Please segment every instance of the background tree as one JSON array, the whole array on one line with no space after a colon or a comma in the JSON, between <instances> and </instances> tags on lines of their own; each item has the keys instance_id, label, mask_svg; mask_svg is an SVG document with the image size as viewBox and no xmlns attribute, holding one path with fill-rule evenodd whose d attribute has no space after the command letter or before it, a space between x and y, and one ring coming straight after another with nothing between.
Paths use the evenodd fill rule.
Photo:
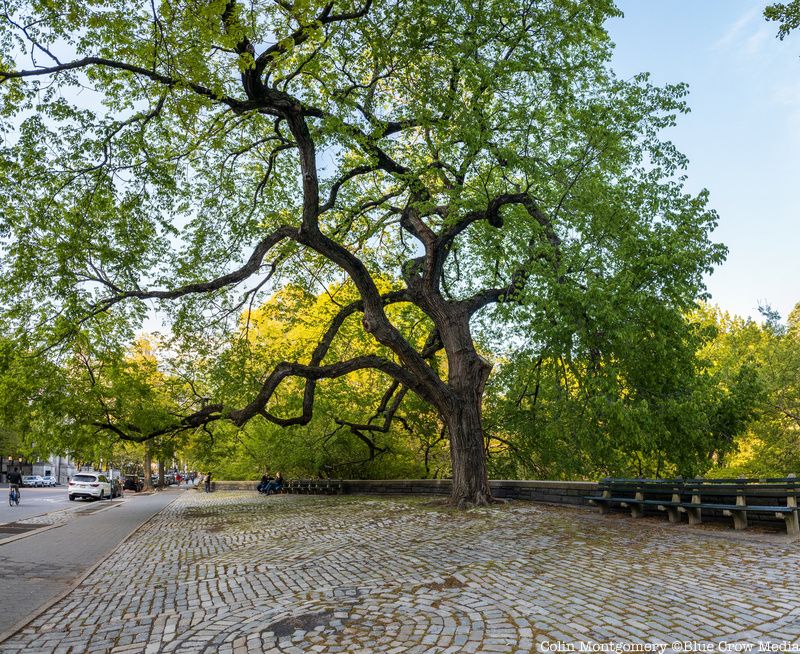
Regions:
<instances>
[{"instance_id":1,"label":"background tree","mask_svg":"<svg viewBox=\"0 0 800 654\"><path fill-rule=\"evenodd\" d=\"M308 424L280 428L260 421L246 425L242 430L222 430L243 458L250 461L249 477L266 466L299 475L357 478L372 477L429 477L450 470L439 460L447 452L446 441L441 438L442 425L435 413L417 398L394 385L385 388L379 372L365 368L340 379L322 380L317 388L314 413ZM213 397L233 402L257 393L262 379L284 359L307 360L342 307L357 301L358 293L351 282L331 285L317 296L296 285L288 285L259 307L243 314L240 326L223 355L216 358L205 374L205 386ZM343 321L327 355L338 361L371 354L388 357L392 354L376 345L364 331L359 316L354 314ZM386 307L393 324L416 349L423 349L430 327L424 314L408 303ZM302 410L303 386L286 382L279 397L274 398L273 410L288 415ZM442 375L447 363L441 353L431 355L428 363ZM378 278L376 282L384 295L398 290L402 285Z\"/></svg>"},{"instance_id":2,"label":"background tree","mask_svg":"<svg viewBox=\"0 0 800 654\"><path fill-rule=\"evenodd\" d=\"M733 476L742 474L750 476L782 476L800 470L800 326L800 305L797 305L784 324L779 315L767 307L763 310L766 320L763 325L717 312L718 336L709 345L709 355L722 372L746 366L756 371L760 392L755 412L744 431L736 439L736 450L710 473L717 476Z\"/></svg>"},{"instance_id":3,"label":"background tree","mask_svg":"<svg viewBox=\"0 0 800 654\"><path fill-rule=\"evenodd\" d=\"M610 0L520 0L495 2L311 0L302 2L193 0L146 5L120 0L108 2L8 0L0 34L0 118L14 137L2 148L0 210L6 243L2 301L14 326L51 346L74 335L77 326L107 314L132 334L152 303L172 318L174 333L213 342L242 309L287 281L325 285L349 278L360 297L335 314L309 360L280 362L243 404L200 400L173 425L179 431L225 419L240 427L257 417L281 426L310 423L317 382L369 369L381 372L393 397L411 392L435 409L449 436L454 504L483 503L489 499L481 402L492 365L474 346L473 329L517 330L534 347L557 339L565 350L612 308L613 286L628 275L637 280L640 299L678 309L688 308L702 288L702 275L722 259L723 249L707 240L716 219L704 193L692 197L683 189L684 158L657 135L683 110L684 86L652 87L645 76L619 81L608 66L612 47L602 23L619 13ZM328 354L342 324L355 313L376 352L336 361ZM424 314L429 331L421 348L402 335L387 307L405 302ZM277 414L270 401L290 378L300 379L304 398L297 414ZM383 294L376 279L403 279L403 288ZM441 349L447 368L439 371L429 358Z\"/></svg>"},{"instance_id":4,"label":"background tree","mask_svg":"<svg viewBox=\"0 0 800 654\"><path fill-rule=\"evenodd\" d=\"M170 460L178 448L185 443L186 433L174 433L173 424L188 393L185 381L162 373L156 359L154 342L141 337L130 349L119 348L114 339L101 336L114 331L104 327L101 321L96 334L81 333L72 341L72 348L55 361L46 360L32 351L19 348L18 343L7 340L0 343L0 421L13 436L19 452L41 460L52 454L69 455L75 460L96 465L120 463L133 457L141 463L145 450L141 445L145 441L160 459Z\"/></svg>"},{"instance_id":5,"label":"background tree","mask_svg":"<svg viewBox=\"0 0 800 654\"><path fill-rule=\"evenodd\" d=\"M607 321L591 339L578 341L570 351L559 350L555 344L533 355L521 351L503 363L489 390L488 433L499 443L490 460L490 468L497 476L555 478L614 476L666 477L679 475L691 476L703 473L735 448L734 438L745 430L757 402L760 388L754 366L743 356L711 362L708 350L717 333L716 314L703 305L689 316L662 306L643 303L638 310L608 312ZM634 300L635 296L626 291L619 301Z\"/></svg>"},{"instance_id":6,"label":"background tree","mask_svg":"<svg viewBox=\"0 0 800 654\"><path fill-rule=\"evenodd\" d=\"M4 452L19 454L30 460L46 458L51 454L73 454L78 443L66 444L63 437L72 428L67 376L63 367L51 361L36 359L31 351L12 339L0 338L0 432Z\"/></svg>"},{"instance_id":7,"label":"background tree","mask_svg":"<svg viewBox=\"0 0 800 654\"><path fill-rule=\"evenodd\" d=\"M443 467L432 463L447 449L439 436L441 429L437 416L416 398L391 387L388 395L380 374L366 368L342 378L322 381L317 385L313 418L306 424L283 427L257 419L240 428L215 423L194 438L190 456L226 476L256 479L266 467L296 476L377 477L427 477ZM234 404L258 392L262 380L282 360L307 360L342 306L356 301L358 294L351 283L337 283L316 296L297 284L289 284L260 306L243 312L237 329L215 358L204 361L192 356L182 356L176 366L184 368L183 377L194 379L193 386L221 401ZM335 359L347 359L376 352L374 341L362 329L359 316L353 314L343 322L328 354ZM428 331L423 315L408 305L395 305L386 308L394 323L409 341L422 348ZM292 414L302 410L303 387L288 380L273 400L272 411ZM376 279L383 294L394 290L389 280ZM379 349L376 354L389 356ZM439 354L439 368L444 364Z\"/></svg>"}]
</instances>

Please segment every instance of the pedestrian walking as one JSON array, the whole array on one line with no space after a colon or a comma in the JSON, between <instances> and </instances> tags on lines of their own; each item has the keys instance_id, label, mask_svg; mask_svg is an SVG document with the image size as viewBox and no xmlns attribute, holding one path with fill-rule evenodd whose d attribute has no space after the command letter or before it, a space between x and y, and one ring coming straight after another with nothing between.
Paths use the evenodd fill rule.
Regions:
<instances>
[{"instance_id":1,"label":"pedestrian walking","mask_svg":"<svg viewBox=\"0 0 800 654\"><path fill-rule=\"evenodd\" d=\"M206 493L210 493L211 491L211 486L212 474L210 471L206 474L204 482L204 489Z\"/></svg>"}]
</instances>

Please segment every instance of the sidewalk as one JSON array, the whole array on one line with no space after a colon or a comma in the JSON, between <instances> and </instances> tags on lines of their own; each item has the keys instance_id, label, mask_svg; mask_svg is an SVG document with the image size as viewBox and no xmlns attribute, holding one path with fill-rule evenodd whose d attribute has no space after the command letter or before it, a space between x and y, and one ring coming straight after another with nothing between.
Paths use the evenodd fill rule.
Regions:
<instances>
[{"instance_id":1,"label":"sidewalk","mask_svg":"<svg viewBox=\"0 0 800 654\"><path fill-rule=\"evenodd\" d=\"M714 643L714 652L725 651L718 643L744 643L800 646L799 545L731 537L729 532L704 531L659 522L523 503L462 513L446 510L429 498L326 497L285 495L265 497L246 491L184 494L137 532L124 548L117 549L77 589L0 647L4 654L39 652L192 653L428 653L557 651L557 647L597 645L620 648L626 643L663 643L662 654L686 650L671 643Z\"/></svg>"}]
</instances>

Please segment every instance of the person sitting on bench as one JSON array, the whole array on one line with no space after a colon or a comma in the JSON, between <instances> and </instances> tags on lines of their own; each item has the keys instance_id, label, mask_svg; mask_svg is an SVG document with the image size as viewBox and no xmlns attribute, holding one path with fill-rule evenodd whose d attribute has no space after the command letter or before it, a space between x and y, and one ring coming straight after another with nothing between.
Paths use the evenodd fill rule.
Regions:
<instances>
[{"instance_id":1,"label":"person sitting on bench","mask_svg":"<svg viewBox=\"0 0 800 654\"><path fill-rule=\"evenodd\" d=\"M257 487L257 491L260 493L266 492L266 488L273 479L266 470L262 477L260 482Z\"/></svg>"},{"instance_id":2,"label":"person sitting on bench","mask_svg":"<svg viewBox=\"0 0 800 654\"><path fill-rule=\"evenodd\" d=\"M283 485L283 478L280 472L278 470L274 479L267 484L263 492L268 495L272 493L278 493L282 489Z\"/></svg>"}]
</instances>

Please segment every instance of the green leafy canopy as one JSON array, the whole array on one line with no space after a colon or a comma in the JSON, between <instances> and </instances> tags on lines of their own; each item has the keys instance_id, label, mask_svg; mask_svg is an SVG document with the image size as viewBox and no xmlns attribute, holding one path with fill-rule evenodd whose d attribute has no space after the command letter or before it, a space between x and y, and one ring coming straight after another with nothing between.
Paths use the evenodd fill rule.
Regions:
<instances>
[{"instance_id":1,"label":"green leafy canopy","mask_svg":"<svg viewBox=\"0 0 800 654\"><path fill-rule=\"evenodd\" d=\"M175 422L182 430L227 417L240 427L257 414L279 424L307 424L316 382L371 367L431 405L452 428L457 408L476 402L471 438L481 439L479 398L490 369L475 347L473 331L485 350L574 353L580 342L603 348L651 303L665 308L661 315L688 310L703 291L703 276L724 259L725 249L709 239L718 219L705 192L693 196L684 189L686 159L659 134L686 110L684 84L656 87L643 75L621 81L608 66L612 45L602 24L619 13L610 0L395 0L296 0L164 0L153 4L120 0L9 0L0 31L5 56L0 65L0 119L10 134L0 150L0 231L4 240L0 297L8 327L51 352L99 320L110 320L120 341L129 340L153 307L169 318L171 332L213 358L209 339L237 331L239 316L290 282L316 294L348 278L357 298L334 316L309 360L280 363L248 396L209 404L197 399ZM304 379L302 415L291 419L272 414L264 407L288 375ZM373 350L336 362L337 328L356 312ZM412 304L429 332L421 344L409 338L388 306ZM430 358L444 349L446 369ZM382 291L383 279L397 280L393 291Z\"/></svg>"}]
</instances>

